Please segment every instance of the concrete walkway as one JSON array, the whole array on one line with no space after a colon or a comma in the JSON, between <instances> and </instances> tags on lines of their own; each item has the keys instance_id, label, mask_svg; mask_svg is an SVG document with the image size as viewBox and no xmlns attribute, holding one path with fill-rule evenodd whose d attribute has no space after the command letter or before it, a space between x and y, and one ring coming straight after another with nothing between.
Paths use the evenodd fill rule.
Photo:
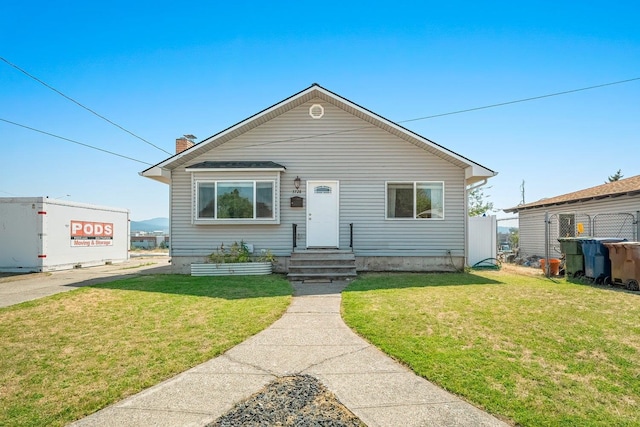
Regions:
<instances>
[{"instance_id":1,"label":"concrete walkway","mask_svg":"<svg viewBox=\"0 0 640 427\"><path fill-rule=\"evenodd\" d=\"M277 377L295 374L309 374L321 380L338 398L341 402L370 427L381 426L507 426L504 423L417 376L385 355L352 332L343 322L340 315L340 293L345 284L295 285L295 297L284 316L268 328L220 356L77 422L73 426L203 426L228 412L236 403L249 397Z\"/></svg>"}]
</instances>

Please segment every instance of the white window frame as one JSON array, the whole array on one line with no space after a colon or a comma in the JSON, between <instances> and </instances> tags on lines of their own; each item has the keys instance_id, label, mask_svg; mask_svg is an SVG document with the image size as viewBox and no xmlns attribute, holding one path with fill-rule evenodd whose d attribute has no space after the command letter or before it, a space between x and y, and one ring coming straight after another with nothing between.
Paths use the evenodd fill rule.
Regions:
<instances>
[{"instance_id":1,"label":"white window frame","mask_svg":"<svg viewBox=\"0 0 640 427\"><path fill-rule=\"evenodd\" d=\"M192 220L194 224L279 224L279 200L277 188L279 181L278 179L240 179L228 178L224 179L216 178L193 178L193 187ZM242 184L251 183L253 187L253 218L217 218L218 204L218 184L237 183ZM257 218L257 196L257 183L270 183L272 186L272 218ZM212 218L199 216L200 209L199 202L200 204L199 190L201 184L214 184L214 217Z\"/></svg>"},{"instance_id":2,"label":"white window frame","mask_svg":"<svg viewBox=\"0 0 640 427\"><path fill-rule=\"evenodd\" d=\"M385 220L394 221L441 221L445 219L445 181L394 181L385 181L385 186L384 190L385 194L384 209ZM421 184L440 184L442 188L442 218L416 218L417 212L416 213L417 206L417 186ZM400 218L388 216L388 210L389 184L409 184L413 185L413 217L402 217Z\"/></svg>"}]
</instances>

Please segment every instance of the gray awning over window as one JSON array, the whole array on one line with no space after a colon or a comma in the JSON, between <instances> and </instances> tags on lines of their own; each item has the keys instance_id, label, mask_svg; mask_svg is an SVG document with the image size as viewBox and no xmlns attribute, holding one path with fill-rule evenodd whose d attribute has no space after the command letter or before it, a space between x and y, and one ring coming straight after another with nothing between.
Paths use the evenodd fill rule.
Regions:
<instances>
[{"instance_id":1,"label":"gray awning over window","mask_svg":"<svg viewBox=\"0 0 640 427\"><path fill-rule=\"evenodd\" d=\"M221 169L231 170L238 169L236 170L259 169L277 170L284 171L286 167L271 161L206 161L186 167L186 170L195 170L210 169L223 170Z\"/></svg>"}]
</instances>

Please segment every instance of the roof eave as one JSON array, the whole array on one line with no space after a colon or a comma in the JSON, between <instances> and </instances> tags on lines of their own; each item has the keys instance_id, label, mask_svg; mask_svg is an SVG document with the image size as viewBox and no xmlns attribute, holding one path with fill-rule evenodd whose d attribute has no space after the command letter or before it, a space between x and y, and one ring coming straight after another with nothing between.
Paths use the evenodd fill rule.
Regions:
<instances>
[{"instance_id":1,"label":"roof eave","mask_svg":"<svg viewBox=\"0 0 640 427\"><path fill-rule=\"evenodd\" d=\"M493 177L497 175L498 173L477 164L473 164L465 168L465 184L468 186L478 183Z\"/></svg>"},{"instance_id":2,"label":"roof eave","mask_svg":"<svg viewBox=\"0 0 640 427\"><path fill-rule=\"evenodd\" d=\"M165 184L171 184L171 171L165 169L158 166L154 166L140 173L141 176L152 179Z\"/></svg>"},{"instance_id":3,"label":"roof eave","mask_svg":"<svg viewBox=\"0 0 640 427\"><path fill-rule=\"evenodd\" d=\"M229 134L249 124L258 120L263 117L280 108L286 104L300 98L320 87L316 85L313 85L251 116L209 137L189 148L164 160L156 165L163 168L171 168L171 165L177 162L184 157L189 155L195 151L198 151L204 147L215 141L219 140Z\"/></svg>"},{"instance_id":4,"label":"roof eave","mask_svg":"<svg viewBox=\"0 0 640 427\"><path fill-rule=\"evenodd\" d=\"M572 204L594 200L599 200L612 198L624 196L632 196L640 193L639 191L628 191L630 192L617 193L602 195L579 198L574 199L555 202L551 201L543 203L535 204L531 204L504 209L503 211L509 213L516 213L523 210L527 210L531 209L565 205Z\"/></svg>"},{"instance_id":5,"label":"roof eave","mask_svg":"<svg viewBox=\"0 0 640 427\"><path fill-rule=\"evenodd\" d=\"M466 168L472 167L475 171L466 177L467 185L471 185L485 179L495 176L497 173L475 162L393 122L317 84L313 84L309 87L261 111L222 131L207 138L194 146L159 163L154 166L170 169L181 164L180 160L184 157L200 152L204 147L222 140L229 134L240 131L246 131L246 127L256 123L262 118L288 105L292 105L301 99L311 94L322 95L321 98L330 99L358 111L381 127L387 126L387 129L403 134L408 138L418 141L433 150L438 152L460 166Z\"/></svg>"},{"instance_id":6,"label":"roof eave","mask_svg":"<svg viewBox=\"0 0 640 427\"><path fill-rule=\"evenodd\" d=\"M477 171L482 170L475 180L468 181L468 186L480 181L497 175L497 173L433 141L394 122L331 91L320 86L316 86L315 89L336 101L343 104L343 107L352 108L371 120L373 120L375 125L397 136L403 135L405 140L409 139L417 142L422 145L427 149L437 153L442 157L453 163L458 163L458 165L466 168L473 167Z\"/></svg>"}]
</instances>

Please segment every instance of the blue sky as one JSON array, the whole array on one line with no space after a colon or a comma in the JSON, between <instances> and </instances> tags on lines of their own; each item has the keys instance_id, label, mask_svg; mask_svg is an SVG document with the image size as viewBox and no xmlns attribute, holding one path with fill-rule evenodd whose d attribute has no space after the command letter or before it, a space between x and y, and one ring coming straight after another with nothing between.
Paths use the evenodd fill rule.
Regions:
<instances>
[{"instance_id":1,"label":"blue sky","mask_svg":"<svg viewBox=\"0 0 640 427\"><path fill-rule=\"evenodd\" d=\"M315 82L391 120L401 121L640 77L640 3L631 1L605 2L312 2L189 2L187 6L171 2L24 2L4 1L0 21L0 56L153 144L173 152L176 137L190 132L201 140L305 88ZM619 168L626 177L640 174L640 80L627 83L495 108L406 123L407 128L500 173L485 191L496 208L513 207L521 201L520 184L525 180L525 200L529 202L601 184ZM3 152L0 173L0 196L45 196L130 209L134 221L168 215L168 186L138 176L146 165L95 151L0 121L0 139ZM110 125L0 61L0 117L153 164L168 158L165 153Z\"/></svg>"}]
</instances>

